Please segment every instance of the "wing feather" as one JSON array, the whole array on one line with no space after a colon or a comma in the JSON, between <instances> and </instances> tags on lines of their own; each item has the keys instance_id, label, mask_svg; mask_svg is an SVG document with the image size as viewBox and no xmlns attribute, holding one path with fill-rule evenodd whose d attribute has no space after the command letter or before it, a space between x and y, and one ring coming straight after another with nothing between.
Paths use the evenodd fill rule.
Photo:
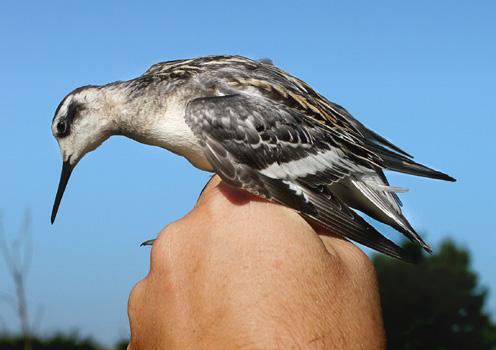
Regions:
<instances>
[{"instance_id":1,"label":"wing feather","mask_svg":"<svg viewBox=\"0 0 496 350\"><path fill-rule=\"evenodd\" d=\"M325 186L320 186L319 182L326 185L357 169L357 165L351 162L344 153L332 154L332 160L321 155L332 151L328 138L319 127L306 123L304 119L294 114L290 114L279 106L275 107L240 95L196 99L188 104L186 120L203 144L206 156L216 171L225 182L291 208L335 233L349 238L383 253L401 259L406 259L401 248L383 236L351 209L336 195ZM297 135L303 131L312 137L303 140ZM260 136L270 131L270 138ZM310 143L309 139L318 140L319 143ZM261 124L265 126L256 128Z\"/></svg>"},{"instance_id":2,"label":"wing feather","mask_svg":"<svg viewBox=\"0 0 496 350\"><path fill-rule=\"evenodd\" d=\"M409 257L405 255L403 250L393 242L387 239L374 228L344 204L339 198L323 187L319 188L313 188L309 185L272 178L264 175L250 167L237 162L236 157L226 150L217 142L207 137L206 144L206 155L216 171L225 182L233 186L242 188L252 193L263 197L267 199L284 205L299 212L305 217L320 224L331 232L348 238L392 257L403 260L408 261Z\"/></svg>"}]
</instances>

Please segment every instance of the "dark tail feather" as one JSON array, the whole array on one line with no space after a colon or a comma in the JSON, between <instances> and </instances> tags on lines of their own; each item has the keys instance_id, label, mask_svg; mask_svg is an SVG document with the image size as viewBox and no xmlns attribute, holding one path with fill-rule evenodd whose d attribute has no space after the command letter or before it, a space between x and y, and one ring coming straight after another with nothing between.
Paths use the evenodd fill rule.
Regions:
<instances>
[{"instance_id":1,"label":"dark tail feather","mask_svg":"<svg viewBox=\"0 0 496 350\"><path fill-rule=\"evenodd\" d=\"M457 180L444 173L415 162L411 159L389 150L379 145L368 144L368 148L383 160L384 166L387 169L412 175L419 176L454 182Z\"/></svg>"},{"instance_id":2,"label":"dark tail feather","mask_svg":"<svg viewBox=\"0 0 496 350\"><path fill-rule=\"evenodd\" d=\"M413 228L405 218L404 221L405 225L406 223L406 228L403 227L397 224L391 225L394 228L405 235L411 242L418 244L424 249L427 253L432 254L432 250L431 248L425 241Z\"/></svg>"},{"instance_id":3,"label":"dark tail feather","mask_svg":"<svg viewBox=\"0 0 496 350\"><path fill-rule=\"evenodd\" d=\"M303 214L303 216L325 228L332 233L336 233L388 256L407 262L413 263L415 261L408 255L407 255L403 249L390 240L386 238L371 226L368 224L364 224L364 229L362 231L346 230L342 229L334 223L329 223L328 218L316 217L310 216Z\"/></svg>"},{"instance_id":4,"label":"dark tail feather","mask_svg":"<svg viewBox=\"0 0 496 350\"><path fill-rule=\"evenodd\" d=\"M386 167L392 170L418 176L420 176L454 182L456 180L447 174L437 171L417 163L412 160L412 156L388 140L377 133L369 129L364 125L353 117L345 108L337 104L330 102L330 104L333 108L333 110L346 119L364 136L366 147L367 148L381 157L384 161Z\"/></svg>"},{"instance_id":5,"label":"dark tail feather","mask_svg":"<svg viewBox=\"0 0 496 350\"><path fill-rule=\"evenodd\" d=\"M442 172L435 170L406 158L390 157L385 157L381 155L384 161L385 166L389 169L395 171L417 176L419 176L448 181L454 182L457 180L452 177Z\"/></svg>"},{"instance_id":6,"label":"dark tail feather","mask_svg":"<svg viewBox=\"0 0 496 350\"><path fill-rule=\"evenodd\" d=\"M315 221L332 232L346 237L377 251L387 255L404 261L411 262L410 257L406 255L403 249L390 240L386 238L360 216L353 211L337 197L333 195L330 191L326 193L312 191L310 188L306 188L306 194L311 198L311 202L316 209L316 213L308 213L302 212L302 215Z\"/></svg>"},{"instance_id":7,"label":"dark tail feather","mask_svg":"<svg viewBox=\"0 0 496 350\"><path fill-rule=\"evenodd\" d=\"M380 135L373 131L369 129L366 129L367 136L376 142L393 150L409 158L413 158L413 156L412 156Z\"/></svg>"}]
</instances>

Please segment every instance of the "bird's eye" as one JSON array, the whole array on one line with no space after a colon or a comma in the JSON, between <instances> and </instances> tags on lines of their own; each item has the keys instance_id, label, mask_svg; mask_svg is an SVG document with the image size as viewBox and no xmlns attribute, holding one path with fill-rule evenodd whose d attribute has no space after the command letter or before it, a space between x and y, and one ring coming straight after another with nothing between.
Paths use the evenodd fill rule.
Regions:
<instances>
[{"instance_id":1,"label":"bird's eye","mask_svg":"<svg viewBox=\"0 0 496 350\"><path fill-rule=\"evenodd\" d=\"M61 136L65 134L67 129L66 126L67 126L65 121L59 121L56 126L57 132L59 136Z\"/></svg>"}]
</instances>

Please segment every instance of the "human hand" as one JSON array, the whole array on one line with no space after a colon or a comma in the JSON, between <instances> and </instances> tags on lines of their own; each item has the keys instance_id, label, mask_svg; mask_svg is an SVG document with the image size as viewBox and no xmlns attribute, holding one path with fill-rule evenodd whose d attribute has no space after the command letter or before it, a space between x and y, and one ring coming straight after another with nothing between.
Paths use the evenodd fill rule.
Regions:
<instances>
[{"instance_id":1,"label":"human hand","mask_svg":"<svg viewBox=\"0 0 496 350\"><path fill-rule=\"evenodd\" d=\"M131 331L130 349L221 349L234 348L267 349L311 348L322 349L383 349L385 343L375 271L367 256L351 243L310 225L297 213L285 207L264 201L221 183L216 176L207 187L193 210L183 218L163 229L152 248L149 274L135 286L130 296L128 309Z\"/></svg>"}]
</instances>

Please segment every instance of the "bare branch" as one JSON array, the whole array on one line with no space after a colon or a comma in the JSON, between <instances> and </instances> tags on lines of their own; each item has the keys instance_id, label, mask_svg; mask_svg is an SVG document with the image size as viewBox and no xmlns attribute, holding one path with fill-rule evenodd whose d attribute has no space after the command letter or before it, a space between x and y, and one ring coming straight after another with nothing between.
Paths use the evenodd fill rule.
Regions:
<instances>
[{"instance_id":1,"label":"bare branch","mask_svg":"<svg viewBox=\"0 0 496 350\"><path fill-rule=\"evenodd\" d=\"M5 236L5 231L3 225L3 219L1 215L0 217L0 246L1 252L4 257L7 267L8 268L10 269L12 258L10 254L10 250L9 250Z\"/></svg>"},{"instance_id":2,"label":"bare branch","mask_svg":"<svg viewBox=\"0 0 496 350\"><path fill-rule=\"evenodd\" d=\"M26 277L31 263L32 253L32 241L30 232L31 224L31 218L30 211L26 210L19 234L9 247L6 239L2 221L0 216L0 249L6 263L7 268L14 283L15 293L15 298L7 296L6 300L16 309L20 323L21 329L24 339L24 349L31 349L31 339L32 333L29 320L28 306L25 287Z\"/></svg>"},{"instance_id":3,"label":"bare branch","mask_svg":"<svg viewBox=\"0 0 496 350\"><path fill-rule=\"evenodd\" d=\"M31 328L32 333L35 333L40 330L42 318L43 318L44 310L40 305L39 305L36 312Z\"/></svg>"},{"instance_id":4,"label":"bare branch","mask_svg":"<svg viewBox=\"0 0 496 350\"><path fill-rule=\"evenodd\" d=\"M33 250L33 243L31 235L31 225L32 221L31 216L31 211L28 207L25 211L23 223L19 237L22 237L23 246L23 256L22 254L23 259L21 265L22 274L26 277L31 265Z\"/></svg>"}]
</instances>

